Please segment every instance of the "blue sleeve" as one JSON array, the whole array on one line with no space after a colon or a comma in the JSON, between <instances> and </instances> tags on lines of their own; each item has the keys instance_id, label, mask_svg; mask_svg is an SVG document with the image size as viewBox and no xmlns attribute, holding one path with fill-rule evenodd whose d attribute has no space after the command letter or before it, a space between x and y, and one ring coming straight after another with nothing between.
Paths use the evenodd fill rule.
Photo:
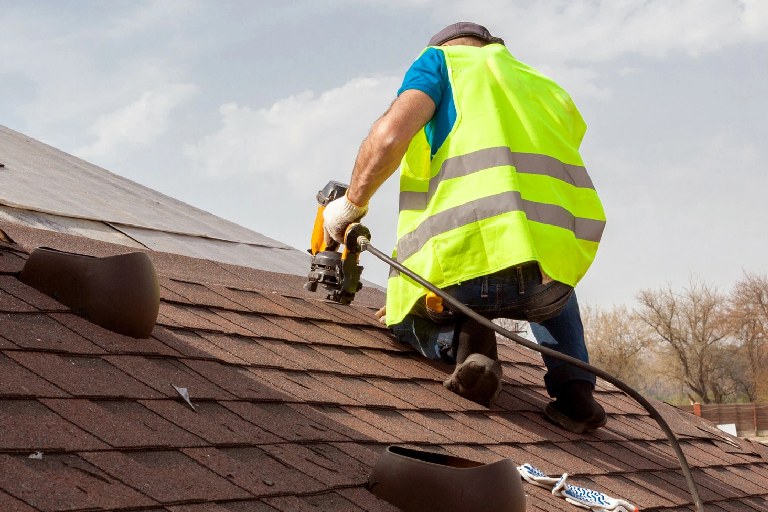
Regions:
<instances>
[{"instance_id":1,"label":"blue sleeve","mask_svg":"<svg viewBox=\"0 0 768 512\"><path fill-rule=\"evenodd\" d=\"M403 83L398 92L398 96L407 90L413 89L421 91L430 96L436 106L435 114L425 127L425 134L430 145L433 158L446 139L456 121L457 115L450 82L448 75L448 68L444 52L435 48L428 48L419 57L408 70L404 78Z\"/></svg>"},{"instance_id":2,"label":"blue sleeve","mask_svg":"<svg viewBox=\"0 0 768 512\"><path fill-rule=\"evenodd\" d=\"M414 89L419 90L430 96L436 105L439 105L445 91L447 81L447 70L444 53L436 48L427 48L410 67L405 76L402 85L398 91L398 96L407 90Z\"/></svg>"}]
</instances>

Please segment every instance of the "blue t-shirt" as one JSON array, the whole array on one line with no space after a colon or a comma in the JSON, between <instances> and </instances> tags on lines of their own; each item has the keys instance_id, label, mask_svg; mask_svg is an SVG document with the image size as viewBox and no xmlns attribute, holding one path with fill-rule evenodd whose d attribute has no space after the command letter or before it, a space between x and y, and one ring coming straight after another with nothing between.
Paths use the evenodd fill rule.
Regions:
<instances>
[{"instance_id":1,"label":"blue t-shirt","mask_svg":"<svg viewBox=\"0 0 768 512\"><path fill-rule=\"evenodd\" d=\"M426 136L431 148L431 155L434 156L450 132L456 120L456 112L444 52L431 46L411 65L404 78L402 85L398 91L398 96L407 90L413 89L422 91L431 97L436 106L435 114L425 127Z\"/></svg>"}]
</instances>

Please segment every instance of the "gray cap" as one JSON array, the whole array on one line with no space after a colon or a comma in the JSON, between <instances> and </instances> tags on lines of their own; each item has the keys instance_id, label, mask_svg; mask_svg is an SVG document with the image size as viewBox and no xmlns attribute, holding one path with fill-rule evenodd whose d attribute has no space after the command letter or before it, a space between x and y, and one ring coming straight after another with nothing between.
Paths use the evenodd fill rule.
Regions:
<instances>
[{"instance_id":1,"label":"gray cap","mask_svg":"<svg viewBox=\"0 0 768 512\"><path fill-rule=\"evenodd\" d=\"M474 37L482 40L488 43L495 43L504 44L503 39L491 35L486 27L470 22L457 22L446 27L432 37L429 41L428 46L438 46L446 42L459 37L468 36Z\"/></svg>"}]
</instances>

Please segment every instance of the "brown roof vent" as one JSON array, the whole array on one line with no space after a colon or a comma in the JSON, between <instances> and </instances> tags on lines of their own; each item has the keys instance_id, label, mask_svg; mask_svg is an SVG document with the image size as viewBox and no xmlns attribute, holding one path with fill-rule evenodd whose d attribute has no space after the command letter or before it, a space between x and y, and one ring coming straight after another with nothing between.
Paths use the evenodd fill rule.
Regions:
<instances>
[{"instance_id":1,"label":"brown roof vent","mask_svg":"<svg viewBox=\"0 0 768 512\"><path fill-rule=\"evenodd\" d=\"M520 475L512 459L505 459L489 464L485 464L449 455L394 446L389 446L378 460L368 480L368 488L373 494L406 512L475 512L479 510L486 512L525 512L525 496Z\"/></svg>"},{"instance_id":2,"label":"brown roof vent","mask_svg":"<svg viewBox=\"0 0 768 512\"><path fill-rule=\"evenodd\" d=\"M159 285L153 264L145 253L137 252L108 257L99 258L59 251L47 248L38 248L31 253L20 276L21 281L52 297L72 309L74 313L98 325L118 333L137 338L148 338L153 330L159 310Z\"/></svg>"}]
</instances>

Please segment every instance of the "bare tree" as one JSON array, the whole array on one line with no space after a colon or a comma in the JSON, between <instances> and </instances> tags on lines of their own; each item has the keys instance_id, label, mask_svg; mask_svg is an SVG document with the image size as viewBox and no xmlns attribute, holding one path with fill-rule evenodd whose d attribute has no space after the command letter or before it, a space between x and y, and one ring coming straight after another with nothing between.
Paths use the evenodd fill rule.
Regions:
<instances>
[{"instance_id":1,"label":"bare tree","mask_svg":"<svg viewBox=\"0 0 768 512\"><path fill-rule=\"evenodd\" d=\"M644 391L649 390L653 384L649 378L649 354L647 349L651 346L653 337L650 328L634 313L622 305L608 310L587 306L582 309L582 317L591 363L619 378L628 384Z\"/></svg>"},{"instance_id":2,"label":"bare tree","mask_svg":"<svg viewBox=\"0 0 768 512\"><path fill-rule=\"evenodd\" d=\"M669 287L657 291L645 290L640 291L637 298L640 303L639 316L657 335L672 358L672 371L677 365L677 375L671 375L680 379L689 391L689 399L705 403L720 402L737 393L738 385L733 378L737 373L738 362L733 360L734 352L727 339L732 327L726 320L727 311L724 296L717 289L691 280L689 286L678 293Z\"/></svg>"},{"instance_id":3,"label":"bare tree","mask_svg":"<svg viewBox=\"0 0 768 512\"><path fill-rule=\"evenodd\" d=\"M743 383L744 391L750 401L755 401L768 398L768 278L763 275L745 273L744 277L736 283L728 298L728 316L732 329L734 338L739 350L739 356L744 359Z\"/></svg>"}]
</instances>

